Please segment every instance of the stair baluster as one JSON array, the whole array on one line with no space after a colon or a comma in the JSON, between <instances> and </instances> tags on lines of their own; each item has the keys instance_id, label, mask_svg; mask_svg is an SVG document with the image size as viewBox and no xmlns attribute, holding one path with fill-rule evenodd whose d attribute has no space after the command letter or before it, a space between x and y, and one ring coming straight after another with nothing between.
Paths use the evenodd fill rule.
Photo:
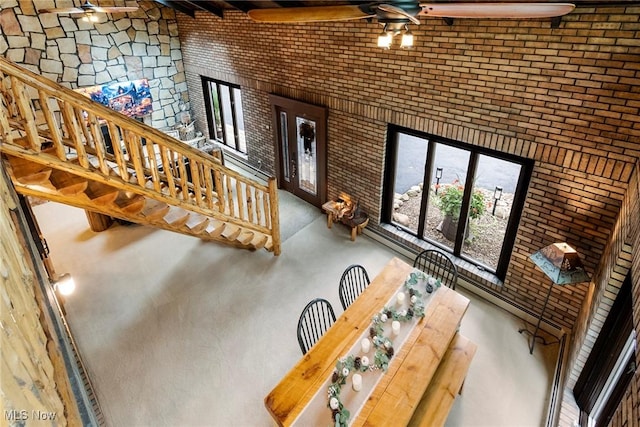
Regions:
<instances>
[{"instance_id":1,"label":"stair baluster","mask_svg":"<svg viewBox=\"0 0 640 427\"><path fill-rule=\"evenodd\" d=\"M276 181L273 177L266 186L225 167L220 160L186 145L161 132L114 111L80 94L0 58L0 151L17 190L23 194L41 197L134 222L146 224L250 249L265 248L279 255L280 247Z\"/></svg>"}]
</instances>

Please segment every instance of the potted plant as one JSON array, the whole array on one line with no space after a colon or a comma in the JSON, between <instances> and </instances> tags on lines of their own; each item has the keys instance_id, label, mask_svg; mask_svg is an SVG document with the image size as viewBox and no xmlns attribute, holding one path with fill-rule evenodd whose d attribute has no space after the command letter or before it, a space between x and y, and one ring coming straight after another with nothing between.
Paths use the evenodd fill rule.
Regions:
<instances>
[{"instance_id":1,"label":"potted plant","mask_svg":"<svg viewBox=\"0 0 640 427\"><path fill-rule=\"evenodd\" d=\"M441 230L444 236L449 240L455 240L455 236L457 229L461 210L464 191L464 186L457 179L451 184L447 185L440 189L436 202L444 217ZM469 218L476 219L484 213L485 209L485 200L484 195L480 190L475 190L472 195L469 214ZM465 235L465 239L468 235L468 226Z\"/></svg>"}]
</instances>

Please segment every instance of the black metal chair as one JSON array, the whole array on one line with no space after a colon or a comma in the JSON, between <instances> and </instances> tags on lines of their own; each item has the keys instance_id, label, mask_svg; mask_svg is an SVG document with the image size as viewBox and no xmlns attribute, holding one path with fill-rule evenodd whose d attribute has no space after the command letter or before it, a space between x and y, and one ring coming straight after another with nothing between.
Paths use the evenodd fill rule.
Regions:
<instances>
[{"instance_id":1,"label":"black metal chair","mask_svg":"<svg viewBox=\"0 0 640 427\"><path fill-rule=\"evenodd\" d=\"M355 301L355 300L370 283L370 279L366 270L362 265L350 265L343 273L339 285L339 295L340 301L344 310Z\"/></svg>"},{"instance_id":2,"label":"black metal chair","mask_svg":"<svg viewBox=\"0 0 640 427\"><path fill-rule=\"evenodd\" d=\"M430 249L422 252L415 258L413 266L437 279L441 279L443 285L455 290L458 277L457 267L449 257L449 256L442 252L437 250Z\"/></svg>"},{"instance_id":3,"label":"black metal chair","mask_svg":"<svg viewBox=\"0 0 640 427\"><path fill-rule=\"evenodd\" d=\"M315 343L332 325L336 320L335 314L331 305L327 300L320 298L316 298L307 304L303 310L299 319L297 330L297 337L303 356Z\"/></svg>"}]
</instances>

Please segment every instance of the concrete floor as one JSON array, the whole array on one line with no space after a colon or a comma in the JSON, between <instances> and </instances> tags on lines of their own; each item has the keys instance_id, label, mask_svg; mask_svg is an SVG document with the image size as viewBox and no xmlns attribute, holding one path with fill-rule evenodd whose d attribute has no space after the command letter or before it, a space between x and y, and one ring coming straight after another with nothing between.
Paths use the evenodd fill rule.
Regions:
<instances>
[{"instance_id":1,"label":"concrete floor","mask_svg":"<svg viewBox=\"0 0 640 427\"><path fill-rule=\"evenodd\" d=\"M351 243L347 228L338 225L328 231L324 215L315 209L310 215L306 205L286 192L280 194L283 207L299 205L309 216L296 222L297 231L284 241L281 256L275 257L266 251L250 252L199 241L195 238L146 227L116 225L99 234L88 229L84 211L52 202L33 207L58 273L71 272L77 283L76 292L67 299L66 307L69 323L86 363L109 426L268 426L273 423L263 404L264 398L301 356L296 337L296 325L301 310L310 299L321 296L331 301L338 316L342 313L336 288L343 269L355 262L365 266L373 278L396 253L364 235ZM538 346L530 356L526 337L517 333L523 321L461 289L472 301L461 328L463 334L478 344L462 396L458 397L446 426L542 426L546 416L547 399L559 345Z\"/></svg>"}]
</instances>

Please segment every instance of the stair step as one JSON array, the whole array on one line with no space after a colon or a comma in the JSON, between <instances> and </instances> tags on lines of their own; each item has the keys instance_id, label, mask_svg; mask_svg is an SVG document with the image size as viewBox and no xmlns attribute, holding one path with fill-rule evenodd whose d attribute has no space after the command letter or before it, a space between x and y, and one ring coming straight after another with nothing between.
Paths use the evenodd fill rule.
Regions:
<instances>
[{"instance_id":1,"label":"stair step","mask_svg":"<svg viewBox=\"0 0 640 427\"><path fill-rule=\"evenodd\" d=\"M9 160L13 173L13 175L17 181L25 185L31 185L46 184L51 176L52 168L48 166L44 165L20 158L10 156Z\"/></svg>"},{"instance_id":2,"label":"stair step","mask_svg":"<svg viewBox=\"0 0 640 427\"><path fill-rule=\"evenodd\" d=\"M181 227L185 225L188 220L190 216L189 212L181 208L173 206L171 206L167 214L163 216L163 220L168 224L174 227Z\"/></svg>"},{"instance_id":3,"label":"stair step","mask_svg":"<svg viewBox=\"0 0 640 427\"><path fill-rule=\"evenodd\" d=\"M95 203L99 205L107 205L115 201L119 194L119 190L115 188L108 185L93 181L89 182L87 190L85 192L90 199Z\"/></svg>"},{"instance_id":4,"label":"stair step","mask_svg":"<svg viewBox=\"0 0 640 427\"><path fill-rule=\"evenodd\" d=\"M226 224L222 222L215 220L210 220L209 223L206 228L205 232L210 236L214 238L221 236L224 231L226 227Z\"/></svg>"},{"instance_id":5,"label":"stair step","mask_svg":"<svg viewBox=\"0 0 640 427\"><path fill-rule=\"evenodd\" d=\"M169 211L170 207L168 204L152 199L146 199L144 207L141 213L145 218L152 219L159 219L164 217Z\"/></svg>"},{"instance_id":6,"label":"stair step","mask_svg":"<svg viewBox=\"0 0 640 427\"><path fill-rule=\"evenodd\" d=\"M251 231L244 231L235 239L239 242L244 245L249 245L252 241L254 239L255 233Z\"/></svg>"},{"instance_id":7,"label":"stair step","mask_svg":"<svg viewBox=\"0 0 640 427\"><path fill-rule=\"evenodd\" d=\"M273 240L270 236L267 242L264 247L268 252L273 252L274 250L273 244Z\"/></svg>"},{"instance_id":8,"label":"stair step","mask_svg":"<svg viewBox=\"0 0 640 427\"><path fill-rule=\"evenodd\" d=\"M201 214L191 213L189 218L185 225L191 232L195 233L199 233L206 229L209 223L209 219Z\"/></svg>"},{"instance_id":9,"label":"stair step","mask_svg":"<svg viewBox=\"0 0 640 427\"><path fill-rule=\"evenodd\" d=\"M269 236L262 233L256 233L256 234L251 244L255 249L259 249L263 248L268 241L269 240Z\"/></svg>"},{"instance_id":10,"label":"stair step","mask_svg":"<svg viewBox=\"0 0 640 427\"><path fill-rule=\"evenodd\" d=\"M49 180L53 186L57 189L60 194L67 195L76 195L85 191L88 187L89 181L82 177L60 170L54 169L51 173Z\"/></svg>"},{"instance_id":11,"label":"stair step","mask_svg":"<svg viewBox=\"0 0 640 427\"><path fill-rule=\"evenodd\" d=\"M231 224L227 224L223 233L222 236L226 238L227 240L232 241L236 240L243 230L241 227Z\"/></svg>"},{"instance_id":12,"label":"stair step","mask_svg":"<svg viewBox=\"0 0 640 427\"><path fill-rule=\"evenodd\" d=\"M133 215L137 214L142 211L145 205L146 200L144 196L135 194L133 195L129 195L125 192L121 191L117 198L114 202L120 209L129 214Z\"/></svg>"}]
</instances>

